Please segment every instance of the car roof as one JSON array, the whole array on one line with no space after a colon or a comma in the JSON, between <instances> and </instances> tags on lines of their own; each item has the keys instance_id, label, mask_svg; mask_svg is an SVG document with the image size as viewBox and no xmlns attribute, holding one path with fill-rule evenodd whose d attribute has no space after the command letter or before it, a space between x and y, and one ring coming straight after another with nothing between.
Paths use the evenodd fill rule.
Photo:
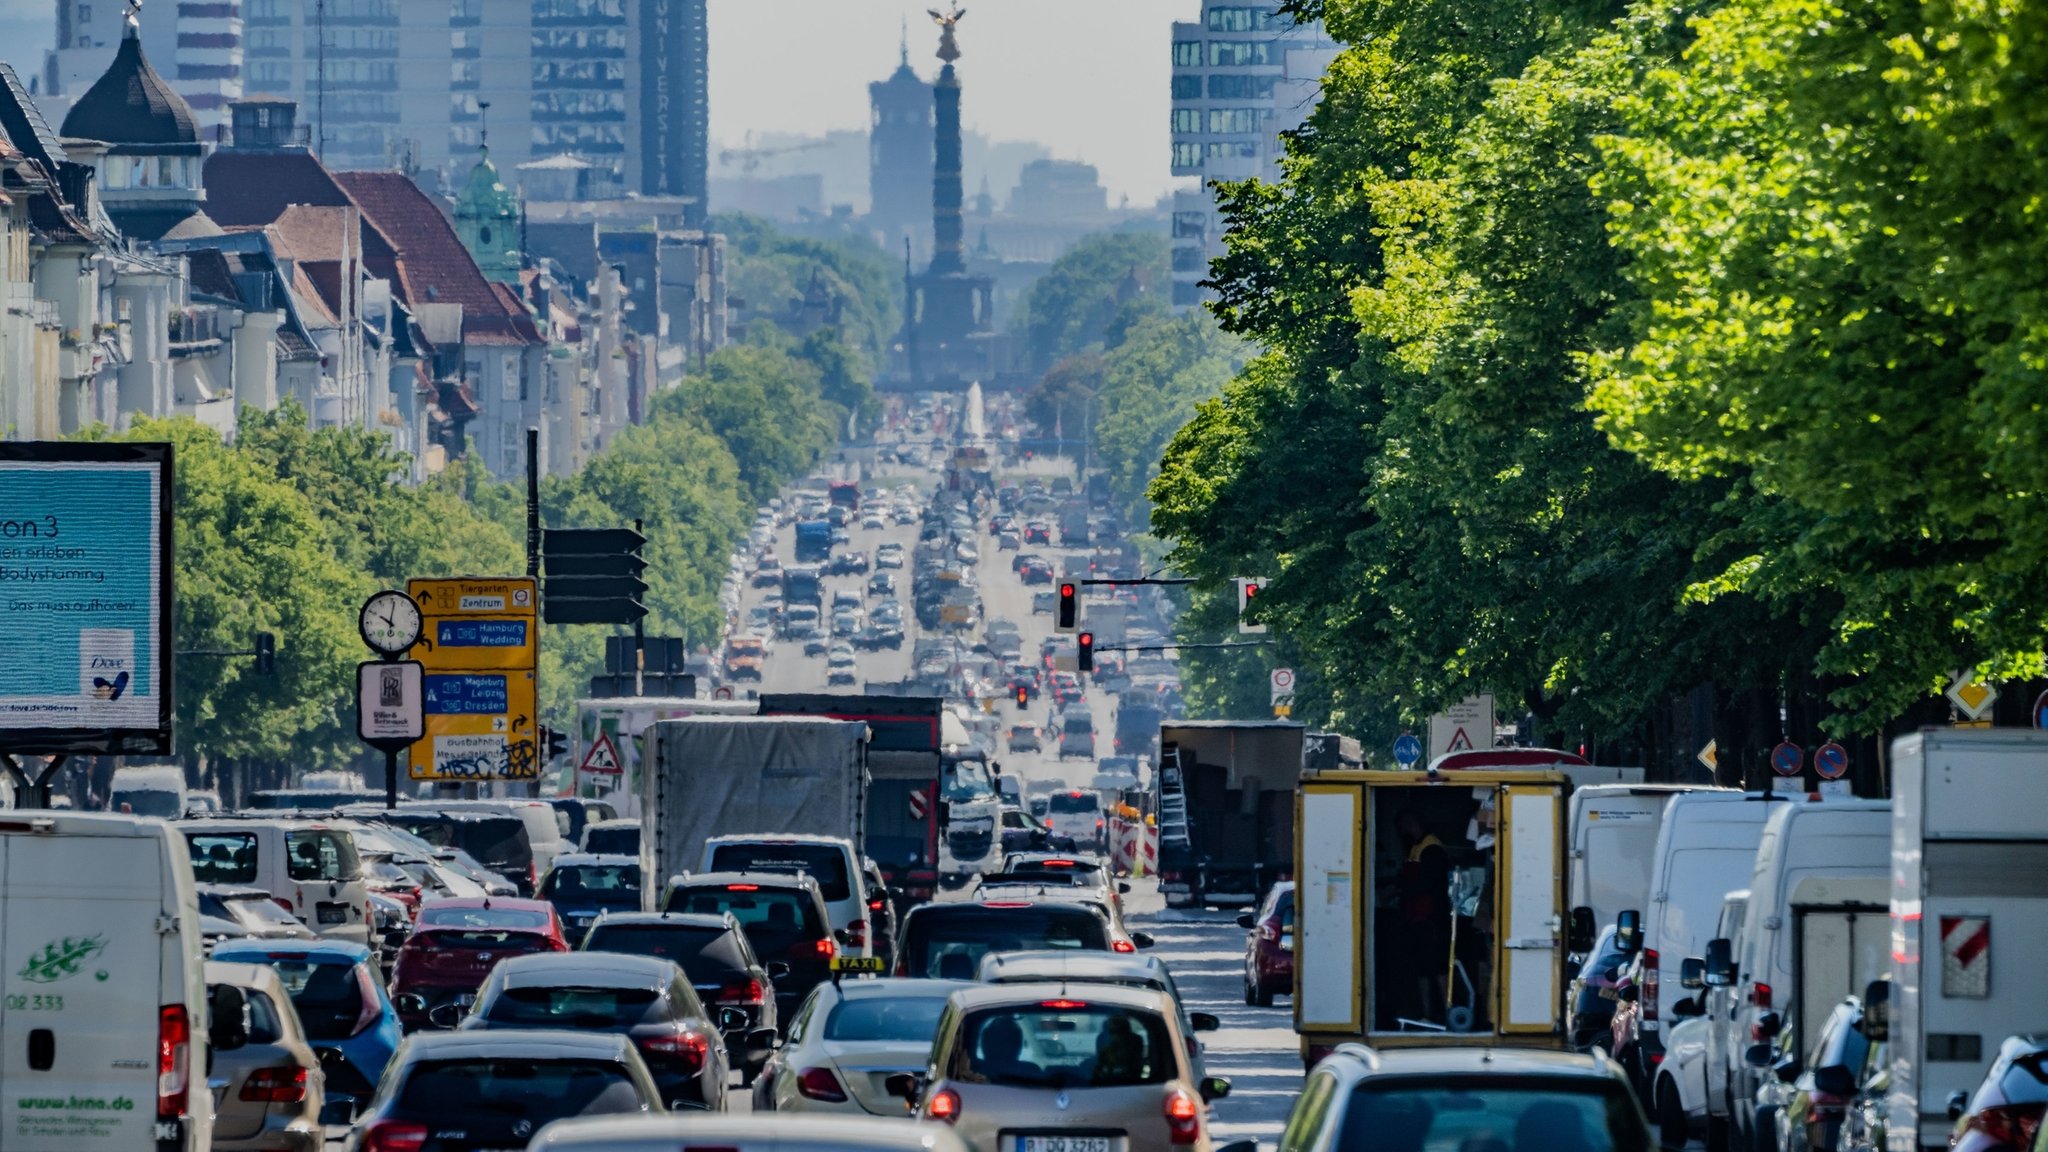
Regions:
<instances>
[{"instance_id":1,"label":"car roof","mask_svg":"<svg viewBox=\"0 0 2048 1152\"><path fill-rule=\"evenodd\" d=\"M1058 897L1046 892L1046 899L1018 900L1005 893L1004 899L992 900L954 901L921 904L912 909L909 915L914 919L929 918L947 915L987 914L992 911L997 913L1025 908L1061 910L1100 917L1102 912L1094 905L1070 899L1073 888L1062 888Z\"/></svg>"},{"instance_id":2,"label":"car roof","mask_svg":"<svg viewBox=\"0 0 2048 1152\"><path fill-rule=\"evenodd\" d=\"M883 977L883 978L843 980L835 987L840 1000L884 999L899 996L925 997L948 996L955 992L977 986L977 982L969 980Z\"/></svg>"},{"instance_id":3,"label":"car roof","mask_svg":"<svg viewBox=\"0 0 2048 1152\"><path fill-rule=\"evenodd\" d=\"M1031 851L1005 853L1005 865L1020 864L1050 864L1063 863L1078 867L1102 868L1106 866L1101 857L1088 853L1078 852L1066 853Z\"/></svg>"},{"instance_id":4,"label":"car roof","mask_svg":"<svg viewBox=\"0 0 2048 1152\"><path fill-rule=\"evenodd\" d=\"M605 912L597 923L608 925L663 925L684 928L728 928L736 926L736 922L729 913L712 914L669 912Z\"/></svg>"},{"instance_id":5,"label":"car roof","mask_svg":"<svg viewBox=\"0 0 2048 1152\"><path fill-rule=\"evenodd\" d=\"M851 1115L807 1115L780 1113L745 1115L720 1115L691 1112L662 1115L598 1117L560 1121L543 1128L528 1147L532 1149L619 1149L633 1152L709 1143L745 1150L768 1147L806 1149L850 1149L859 1152L965 1152L966 1144L950 1130L938 1124L914 1123L900 1119Z\"/></svg>"},{"instance_id":6,"label":"car roof","mask_svg":"<svg viewBox=\"0 0 2048 1152\"><path fill-rule=\"evenodd\" d=\"M1349 1061L1373 1076L1436 1076L1454 1074L1516 1076L1521 1075L1576 1076L1591 1079L1619 1079L1619 1068L1603 1055L1519 1048L1474 1047L1412 1048L1376 1050L1357 1043L1339 1045L1326 1060Z\"/></svg>"},{"instance_id":7,"label":"car roof","mask_svg":"<svg viewBox=\"0 0 2048 1152\"><path fill-rule=\"evenodd\" d=\"M477 897L463 896L459 897L434 897L424 900L419 909L423 913L431 909L488 909L503 908L511 910L543 912L552 911L553 906L548 900L506 896L485 896Z\"/></svg>"},{"instance_id":8,"label":"car roof","mask_svg":"<svg viewBox=\"0 0 2048 1152\"><path fill-rule=\"evenodd\" d=\"M204 981L209 984L228 984L245 988L258 988L272 995L281 997L285 995L282 981L275 969L266 964L215 960L208 959L204 965Z\"/></svg>"},{"instance_id":9,"label":"car roof","mask_svg":"<svg viewBox=\"0 0 2048 1152\"><path fill-rule=\"evenodd\" d=\"M1088 984L1082 992L1057 980L998 984L978 984L955 993L951 1003L962 1012L987 1008L1031 1004L1050 999L1065 999L1112 1005L1120 1007L1153 1009L1167 1015L1173 1014L1173 1004L1163 991L1108 984Z\"/></svg>"},{"instance_id":10,"label":"car roof","mask_svg":"<svg viewBox=\"0 0 2048 1152\"><path fill-rule=\"evenodd\" d=\"M492 1057L539 1061L557 1059L624 1059L632 1051L630 1039L622 1034L551 1029L507 1029L503 1030L416 1032L404 1041L411 1062L479 1057Z\"/></svg>"},{"instance_id":11,"label":"car roof","mask_svg":"<svg viewBox=\"0 0 2048 1152\"><path fill-rule=\"evenodd\" d=\"M988 954L982 961L982 980L1020 982L1033 979L1056 981L1063 977L1076 980L1137 978L1164 980L1168 969L1165 963L1155 956L1110 952L1067 950L1031 950Z\"/></svg>"},{"instance_id":12,"label":"car roof","mask_svg":"<svg viewBox=\"0 0 2048 1152\"><path fill-rule=\"evenodd\" d=\"M268 939L252 937L226 940L215 946L214 958L232 960L248 956L260 957L266 962L272 959L302 958L324 963L339 962L356 963L369 958L370 952L364 944L322 938L306 939Z\"/></svg>"},{"instance_id":13,"label":"car roof","mask_svg":"<svg viewBox=\"0 0 2048 1152\"><path fill-rule=\"evenodd\" d=\"M238 899L257 899L268 901L274 899L267 889L243 885L201 882L195 886L199 893L213 896L221 900Z\"/></svg>"},{"instance_id":14,"label":"car roof","mask_svg":"<svg viewBox=\"0 0 2048 1152\"><path fill-rule=\"evenodd\" d=\"M501 961L497 970L503 973L503 984L510 988L578 986L588 987L660 989L672 984L681 971L672 960L604 951L580 951L565 953L543 953L509 958Z\"/></svg>"},{"instance_id":15,"label":"car roof","mask_svg":"<svg viewBox=\"0 0 2048 1152\"><path fill-rule=\"evenodd\" d=\"M682 888L719 887L735 884L752 884L761 887L798 888L818 889L817 881L806 872L750 871L723 871L685 874L671 877L667 888L672 891Z\"/></svg>"}]
</instances>

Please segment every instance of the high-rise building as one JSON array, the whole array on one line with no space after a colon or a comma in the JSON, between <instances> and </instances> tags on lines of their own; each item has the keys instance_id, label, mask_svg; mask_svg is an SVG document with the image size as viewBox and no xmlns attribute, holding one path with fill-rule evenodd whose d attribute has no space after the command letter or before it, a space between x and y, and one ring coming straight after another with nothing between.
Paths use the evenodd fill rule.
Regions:
<instances>
[{"instance_id":1,"label":"high-rise building","mask_svg":"<svg viewBox=\"0 0 2048 1152\"><path fill-rule=\"evenodd\" d=\"M930 217L934 154L934 102L932 85L920 78L910 65L907 35L898 69L887 79L869 84L871 105L869 225L891 253L897 250L908 236L915 259L928 258L930 246L927 224Z\"/></svg>"},{"instance_id":2,"label":"high-rise building","mask_svg":"<svg viewBox=\"0 0 2048 1152\"><path fill-rule=\"evenodd\" d=\"M1221 228L1210 182L1277 177L1283 149L1279 134L1299 127L1313 109L1319 94L1320 78L1339 49L1316 23L1301 25L1279 11L1277 0L1201 0L1200 19L1172 25L1172 175L1200 178L1200 186L1175 191L1172 230L1173 304L1181 308L1201 303L1209 261L1222 253Z\"/></svg>"},{"instance_id":3,"label":"high-rise building","mask_svg":"<svg viewBox=\"0 0 2048 1152\"><path fill-rule=\"evenodd\" d=\"M243 0L169 0L160 7L152 4L146 18L139 21L142 49L191 110L201 139L217 140L228 120L228 104L242 96L244 81ZM122 0L56 0L56 46L45 56L42 101L49 115L60 116L111 66L123 37L127 6Z\"/></svg>"}]
</instances>

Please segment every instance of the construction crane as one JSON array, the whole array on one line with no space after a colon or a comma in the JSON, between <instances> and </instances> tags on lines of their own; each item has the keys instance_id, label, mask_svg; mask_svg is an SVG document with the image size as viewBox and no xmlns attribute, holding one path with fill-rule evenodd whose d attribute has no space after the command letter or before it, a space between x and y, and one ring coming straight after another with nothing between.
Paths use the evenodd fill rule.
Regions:
<instances>
[{"instance_id":1,"label":"construction crane","mask_svg":"<svg viewBox=\"0 0 2048 1152\"><path fill-rule=\"evenodd\" d=\"M718 155L720 164L729 166L737 163L745 175L752 177L765 159L827 147L828 142L824 140L810 140L788 145L772 147L755 147L754 134L749 132L746 138L746 146L738 149L722 149Z\"/></svg>"}]
</instances>

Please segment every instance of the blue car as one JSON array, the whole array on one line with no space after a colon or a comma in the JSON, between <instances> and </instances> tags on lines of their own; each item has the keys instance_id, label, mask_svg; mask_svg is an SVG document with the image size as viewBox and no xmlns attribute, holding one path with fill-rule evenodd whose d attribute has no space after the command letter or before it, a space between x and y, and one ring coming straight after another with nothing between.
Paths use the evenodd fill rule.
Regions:
<instances>
[{"instance_id":1,"label":"blue car","mask_svg":"<svg viewBox=\"0 0 2048 1152\"><path fill-rule=\"evenodd\" d=\"M322 940L230 940L217 944L212 960L269 965L277 971L324 1072L328 1105L334 1106L339 1098L352 1098L351 1112L367 1104L402 1038L399 1016L387 995L374 954L360 943Z\"/></svg>"}]
</instances>

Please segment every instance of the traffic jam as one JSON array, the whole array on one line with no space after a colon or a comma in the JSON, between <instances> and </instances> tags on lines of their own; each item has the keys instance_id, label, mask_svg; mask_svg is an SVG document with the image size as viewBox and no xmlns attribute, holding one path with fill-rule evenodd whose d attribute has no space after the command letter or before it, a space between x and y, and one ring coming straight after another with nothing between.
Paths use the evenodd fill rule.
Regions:
<instances>
[{"instance_id":1,"label":"traffic jam","mask_svg":"<svg viewBox=\"0 0 2048 1152\"><path fill-rule=\"evenodd\" d=\"M770 502L731 561L722 640L652 691L583 699L561 769L531 783L409 784L393 803L354 772L311 773L228 808L169 766L122 766L101 812L19 805L0 811L0 1150L30 1152L501 1152L512 1149L920 1149L935 1152L1635 1152L1813 1152L2048 1149L2048 995L2032 976L2048 943L2048 732L1962 726L1906 733L1889 747L1889 800L1849 794L1842 748L1791 749L1778 786L1759 791L1647 782L1643 770L1508 741L1488 708L1369 756L1354 739L1289 721L1277 676L1274 716L1190 716L1173 646L1180 607L1092 477L1017 447L1017 415L975 393L904 403L880 437ZM365 640L404 610L365 610Z\"/></svg>"}]
</instances>

